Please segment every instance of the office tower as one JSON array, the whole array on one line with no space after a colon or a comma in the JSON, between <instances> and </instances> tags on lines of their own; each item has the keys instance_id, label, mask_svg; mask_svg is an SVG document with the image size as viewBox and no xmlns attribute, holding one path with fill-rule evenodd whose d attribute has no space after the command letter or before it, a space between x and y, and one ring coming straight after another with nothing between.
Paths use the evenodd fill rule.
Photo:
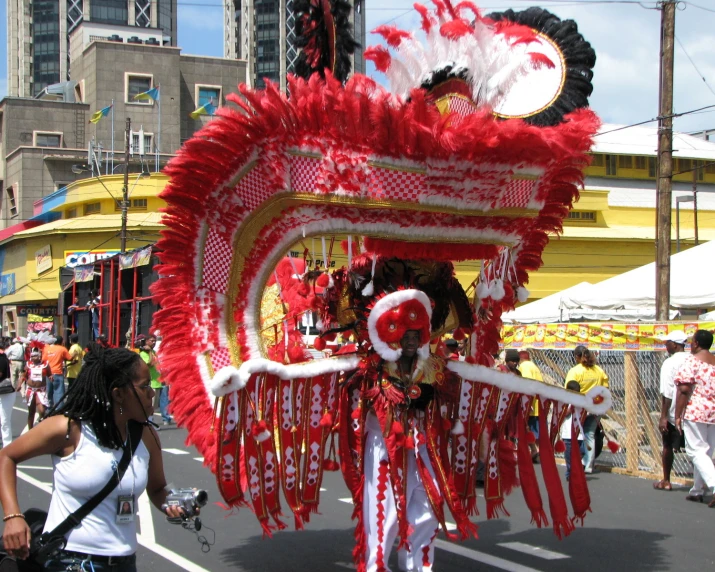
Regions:
<instances>
[{"instance_id":1,"label":"office tower","mask_svg":"<svg viewBox=\"0 0 715 572\"><path fill-rule=\"evenodd\" d=\"M247 60L249 85L258 88L264 87L264 77L280 85L281 89L286 90L286 74L292 72L299 53L295 45L295 17L293 7L293 0L224 0L224 57ZM352 0L353 7L351 19L354 27L354 37L362 47L355 50L353 57L353 72L364 73L365 67L363 53L365 43L364 0Z\"/></svg>"},{"instance_id":2,"label":"office tower","mask_svg":"<svg viewBox=\"0 0 715 572\"><path fill-rule=\"evenodd\" d=\"M161 30L164 45L176 46L177 26L177 0L8 0L7 11L8 96L33 97L48 86L70 79L69 36L83 22L102 24L107 33L114 34L124 29L122 36L131 35L131 28L147 28Z\"/></svg>"}]
</instances>

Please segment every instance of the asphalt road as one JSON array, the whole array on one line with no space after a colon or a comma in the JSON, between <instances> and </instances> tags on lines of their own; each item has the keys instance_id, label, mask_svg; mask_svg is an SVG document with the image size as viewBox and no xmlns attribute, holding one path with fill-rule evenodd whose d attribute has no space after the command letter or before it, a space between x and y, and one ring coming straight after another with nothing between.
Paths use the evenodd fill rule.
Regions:
<instances>
[{"instance_id":1,"label":"asphalt road","mask_svg":"<svg viewBox=\"0 0 715 572\"><path fill-rule=\"evenodd\" d=\"M520 491L516 490L506 502L511 518L490 521L478 516L479 538L455 545L440 538L437 542L435 569L441 572L454 572L473 569L519 572L550 571L640 571L675 570L681 571L715 569L712 535L715 512L705 505L685 502L685 488L670 493L654 491L649 481L600 472L589 477L593 513L588 515L585 525L563 541L558 540L551 529L537 529L532 526ZM205 535L212 540L208 526L215 531L215 543L208 552L204 552L194 533L167 523L159 512L140 503L139 569L160 572L190 571L311 572L352 569L353 526L350 520L352 505L339 473L326 473L321 500L321 515L315 515L304 531L285 531L275 534L274 539L262 539L260 528L250 510L228 512L214 503L220 500L214 478L193 449L184 444L186 432L176 427L160 431L167 480L177 486L201 487L208 491L211 500L202 513ZM52 476L49 458L37 458L22 464L20 468L19 492L21 508L48 507ZM25 422L24 405L18 400L13 420L14 434L19 434ZM396 556L393 552L391 565L396 572ZM479 510L485 514L483 499Z\"/></svg>"}]
</instances>

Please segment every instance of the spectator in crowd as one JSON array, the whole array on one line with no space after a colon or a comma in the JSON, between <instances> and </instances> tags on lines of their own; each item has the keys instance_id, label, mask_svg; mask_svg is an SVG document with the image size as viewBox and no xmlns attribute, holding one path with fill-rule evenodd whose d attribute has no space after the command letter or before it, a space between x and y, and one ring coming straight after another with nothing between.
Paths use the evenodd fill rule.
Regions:
<instances>
[{"instance_id":1,"label":"spectator in crowd","mask_svg":"<svg viewBox=\"0 0 715 572\"><path fill-rule=\"evenodd\" d=\"M105 349L107 349L111 347L109 343L108 338L106 334L99 334L96 339L96 342Z\"/></svg>"},{"instance_id":2,"label":"spectator in crowd","mask_svg":"<svg viewBox=\"0 0 715 572\"><path fill-rule=\"evenodd\" d=\"M457 360L461 360L459 342L453 338L449 338L451 339L446 340L445 345L447 354L445 357L448 359Z\"/></svg>"},{"instance_id":3,"label":"spectator in crowd","mask_svg":"<svg viewBox=\"0 0 715 572\"><path fill-rule=\"evenodd\" d=\"M594 387L598 386L609 387L609 377L596 363L596 357L586 346L580 345L575 348L573 353L576 363L567 374L565 382L566 387L569 381L575 381L579 383L581 393L585 394ZM589 414L585 419L583 426L585 452L584 459L585 473L592 474L595 457L595 440L600 416Z\"/></svg>"},{"instance_id":4,"label":"spectator in crowd","mask_svg":"<svg viewBox=\"0 0 715 572\"><path fill-rule=\"evenodd\" d=\"M715 467L713 463L713 452L715 452L715 357L710 352L713 342L713 334L706 330L699 330L692 336L690 353L675 375L675 383L677 387L675 418L676 429L684 433L686 444L686 452L694 467L694 485L686 499L702 502L705 486L711 493L715 491ZM715 507L715 496L707 506Z\"/></svg>"},{"instance_id":5,"label":"spectator in crowd","mask_svg":"<svg viewBox=\"0 0 715 572\"><path fill-rule=\"evenodd\" d=\"M90 299L85 306L90 313L90 317L92 334L92 340L97 340L99 336L100 308L101 299L97 290L91 292Z\"/></svg>"},{"instance_id":6,"label":"spectator in crowd","mask_svg":"<svg viewBox=\"0 0 715 572\"><path fill-rule=\"evenodd\" d=\"M560 437L565 446L564 458L566 466L565 478L569 482L571 465L572 427L572 409L564 420L561 426L560 433ZM575 381L569 381L566 385L566 389L577 392L581 392L580 384ZM577 440L579 445L582 459L585 453L583 432L579 432Z\"/></svg>"},{"instance_id":7,"label":"spectator in crowd","mask_svg":"<svg viewBox=\"0 0 715 572\"><path fill-rule=\"evenodd\" d=\"M57 336L56 341L43 347L42 361L48 363L50 367L52 375L52 380L47 387L49 406L51 408L60 402L65 393L64 376L64 365L65 361L71 361L72 358L68 351L63 345L63 337Z\"/></svg>"},{"instance_id":8,"label":"spectator in crowd","mask_svg":"<svg viewBox=\"0 0 715 572\"><path fill-rule=\"evenodd\" d=\"M28 428L33 429L36 413L42 420L49 405L48 388L52 382L52 374L48 363L42 361L42 355L39 348L32 348L31 353L30 360L27 365L25 382L26 388L24 397L28 410Z\"/></svg>"},{"instance_id":9,"label":"spectator in crowd","mask_svg":"<svg viewBox=\"0 0 715 572\"><path fill-rule=\"evenodd\" d=\"M77 378L81 369L84 355L84 352L79 343L79 336L76 334L72 334L69 338L70 344L69 353L72 358L72 360L67 363L67 379L68 385L71 385Z\"/></svg>"},{"instance_id":10,"label":"spectator in crowd","mask_svg":"<svg viewBox=\"0 0 715 572\"><path fill-rule=\"evenodd\" d=\"M23 376L25 364L25 349L19 338L14 338L11 345L8 348L5 353L10 363L12 384L16 390L19 390Z\"/></svg>"},{"instance_id":11,"label":"spectator in crowd","mask_svg":"<svg viewBox=\"0 0 715 572\"><path fill-rule=\"evenodd\" d=\"M675 330L660 338L665 343L665 347L669 356L661 366L660 377L661 409L659 428L662 435L662 455L663 479L652 485L657 490L672 490L670 478L674 457L674 451L680 450L682 436L675 426L675 408L676 402L675 397L676 387L674 381L676 373L684 363L688 355L684 350L687 337L683 330Z\"/></svg>"},{"instance_id":12,"label":"spectator in crowd","mask_svg":"<svg viewBox=\"0 0 715 572\"><path fill-rule=\"evenodd\" d=\"M164 426L173 424L173 418L168 414L169 398L168 394L169 388L160 382L160 375L158 358L154 348L156 341L156 337L152 334L146 337L140 336L135 344L140 347L140 355L144 361L149 367L152 387L159 397L159 407L162 417Z\"/></svg>"},{"instance_id":13,"label":"spectator in crowd","mask_svg":"<svg viewBox=\"0 0 715 572\"><path fill-rule=\"evenodd\" d=\"M520 361L519 352L515 349L509 349L505 351L504 358L504 364L496 367L501 371L514 374L520 376L522 376L519 366Z\"/></svg>"},{"instance_id":14,"label":"spectator in crowd","mask_svg":"<svg viewBox=\"0 0 715 572\"><path fill-rule=\"evenodd\" d=\"M70 332L73 333L78 330L78 319L79 315L78 313L81 309L79 302L79 298L75 297L73 300L73 304L68 307L67 311L69 327Z\"/></svg>"},{"instance_id":15,"label":"spectator in crowd","mask_svg":"<svg viewBox=\"0 0 715 572\"><path fill-rule=\"evenodd\" d=\"M529 351L523 350L519 352L520 363L518 367L523 377L538 381L543 382L543 377L541 372L534 362L530 358ZM529 430L533 433L537 441L539 436L539 426L538 422L539 408L538 398L534 397L528 421ZM532 459L535 463L539 463L539 453L537 444L535 443L529 443Z\"/></svg>"},{"instance_id":16,"label":"spectator in crowd","mask_svg":"<svg viewBox=\"0 0 715 572\"><path fill-rule=\"evenodd\" d=\"M7 447L12 441L12 411L16 396L16 389L11 380L11 369L10 362L4 351L8 345L5 337L0 342L0 430L3 447Z\"/></svg>"},{"instance_id":17,"label":"spectator in crowd","mask_svg":"<svg viewBox=\"0 0 715 572\"><path fill-rule=\"evenodd\" d=\"M44 569L50 572L70 570L88 570L122 572L136 572L137 518L118 517L117 507L131 494L134 500L146 492L151 502L168 517L180 518L184 511L176 506L162 507L168 494L158 434L146 422L152 411L153 392L147 367L136 354L125 349L94 349L74 384L70 387L66 398L48 418L0 452L0 499L6 520L3 535L4 549L21 560L28 556L31 533L23 517L17 494L17 469L19 462L43 455L52 455L54 486L45 528L51 531L111 480L119 480L115 470L126 449L135 449L123 478L98 506L66 535L67 542L57 554L52 554ZM139 431L140 443L131 443L131 434ZM151 569L148 564L141 569Z\"/></svg>"}]
</instances>

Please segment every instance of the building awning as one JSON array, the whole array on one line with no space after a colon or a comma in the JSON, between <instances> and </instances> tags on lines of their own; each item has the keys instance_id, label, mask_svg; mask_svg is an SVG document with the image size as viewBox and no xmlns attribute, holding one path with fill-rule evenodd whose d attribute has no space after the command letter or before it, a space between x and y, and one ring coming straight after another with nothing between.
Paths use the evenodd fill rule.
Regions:
<instances>
[{"instance_id":1,"label":"building awning","mask_svg":"<svg viewBox=\"0 0 715 572\"><path fill-rule=\"evenodd\" d=\"M108 215L89 215L75 218L59 220L15 233L13 237L24 238L41 235L77 233L118 230L121 226L121 213ZM128 213L127 229L160 230L163 226L161 222L162 213L152 212L144 213Z\"/></svg>"}]
</instances>

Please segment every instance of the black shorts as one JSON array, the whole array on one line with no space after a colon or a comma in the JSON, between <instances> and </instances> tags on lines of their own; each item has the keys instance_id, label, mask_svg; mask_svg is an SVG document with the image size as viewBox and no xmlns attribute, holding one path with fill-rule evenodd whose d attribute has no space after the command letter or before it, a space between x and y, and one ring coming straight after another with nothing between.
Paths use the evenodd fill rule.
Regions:
<instances>
[{"instance_id":1,"label":"black shorts","mask_svg":"<svg viewBox=\"0 0 715 572\"><path fill-rule=\"evenodd\" d=\"M680 449L685 447L684 436L678 431L674 425L668 422L667 427L667 432L662 434L662 438L663 446L667 448Z\"/></svg>"}]
</instances>

